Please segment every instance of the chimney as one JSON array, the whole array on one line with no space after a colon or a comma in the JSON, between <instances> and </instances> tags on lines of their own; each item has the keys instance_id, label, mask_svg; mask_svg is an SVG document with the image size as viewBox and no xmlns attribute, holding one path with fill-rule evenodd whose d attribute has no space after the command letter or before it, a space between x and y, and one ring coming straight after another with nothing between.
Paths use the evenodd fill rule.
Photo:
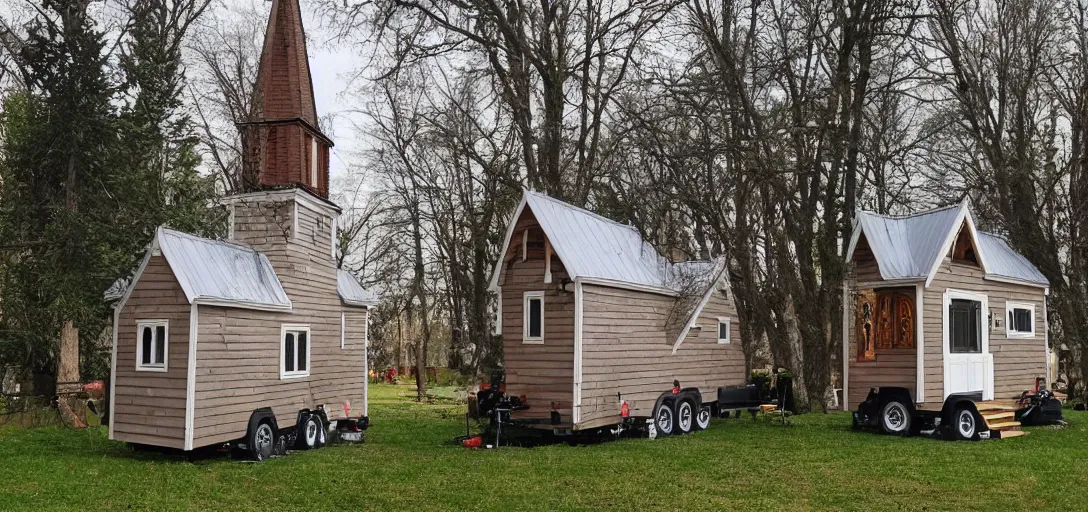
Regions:
<instances>
[{"instance_id":1,"label":"chimney","mask_svg":"<svg viewBox=\"0 0 1088 512\"><path fill-rule=\"evenodd\" d=\"M257 85L252 100L252 116L250 120L239 124L243 147L242 192L301 187L322 198L328 198L329 172L329 151L334 143L319 130L299 0L273 0L258 73Z\"/></svg>"}]
</instances>

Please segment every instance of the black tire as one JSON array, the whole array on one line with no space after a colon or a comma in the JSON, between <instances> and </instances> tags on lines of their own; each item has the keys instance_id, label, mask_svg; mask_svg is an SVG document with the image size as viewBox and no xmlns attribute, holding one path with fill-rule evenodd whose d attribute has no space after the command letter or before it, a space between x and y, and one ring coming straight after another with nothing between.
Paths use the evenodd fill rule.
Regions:
<instances>
[{"instance_id":1,"label":"black tire","mask_svg":"<svg viewBox=\"0 0 1088 512\"><path fill-rule=\"evenodd\" d=\"M262 461L271 457L275 453L276 434L270 422L266 421L261 421L247 436L247 448L251 459L257 461Z\"/></svg>"},{"instance_id":2,"label":"black tire","mask_svg":"<svg viewBox=\"0 0 1088 512\"><path fill-rule=\"evenodd\" d=\"M657 436L666 436L671 435L675 432L676 428L675 414L672 405L672 400L662 400L654 412L654 425L657 431Z\"/></svg>"},{"instance_id":3,"label":"black tire","mask_svg":"<svg viewBox=\"0 0 1088 512\"><path fill-rule=\"evenodd\" d=\"M851 429L854 430L861 430L863 426L859 423L856 415L852 414L851 417Z\"/></svg>"},{"instance_id":4,"label":"black tire","mask_svg":"<svg viewBox=\"0 0 1088 512\"><path fill-rule=\"evenodd\" d=\"M970 407L960 405L954 412L950 426L953 440L978 440L981 421L977 413Z\"/></svg>"},{"instance_id":5,"label":"black tire","mask_svg":"<svg viewBox=\"0 0 1088 512\"><path fill-rule=\"evenodd\" d=\"M693 400L686 398L674 403L674 413L677 433L686 434L692 432L695 428L695 424L696 408Z\"/></svg>"},{"instance_id":6,"label":"black tire","mask_svg":"<svg viewBox=\"0 0 1088 512\"><path fill-rule=\"evenodd\" d=\"M709 427L710 422L712 415L711 409L708 405L700 408L696 417L695 425L697 430L704 430Z\"/></svg>"},{"instance_id":7,"label":"black tire","mask_svg":"<svg viewBox=\"0 0 1088 512\"><path fill-rule=\"evenodd\" d=\"M896 399L892 399L885 403L881 409L880 418L880 422L881 430L886 434L891 435L908 436L912 431L913 415L909 407L901 401Z\"/></svg>"},{"instance_id":8,"label":"black tire","mask_svg":"<svg viewBox=\"0 0 1088 512\"><path fill-rule=\"evenodd\" d=\"M296 442L297 449L308 450L318 448L317 444L319 435L322 430L321 421L319 416L310 414L304 417L299 427L298 438Z\"/></svg>"}]
</instances>

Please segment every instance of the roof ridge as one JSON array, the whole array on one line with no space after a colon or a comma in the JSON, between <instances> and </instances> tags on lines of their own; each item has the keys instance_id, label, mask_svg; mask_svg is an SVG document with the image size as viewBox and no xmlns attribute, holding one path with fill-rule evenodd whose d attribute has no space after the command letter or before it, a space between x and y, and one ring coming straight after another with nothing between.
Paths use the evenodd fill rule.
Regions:
<instances>
[{"instance_id":1,"label":"roof ridge","mask_svg":"<svg viewBox=\"0 0 1088 512\"><path fill-rule=\"evenodd\" d=\"M907 219L941 212L952 209L960 208L963 203L959 203L955 204L931 209L904 215L896 215L882 214L866 210L860 210L860 212L871 216L894 220Z\"/></svg>"},{"instance_id":2,"label":"roof ridge","mask_svg":"<svg viewBox=\"0 0 1088 512\"><path fill-rule=\"evenodd\" d=\"M222 239L214 239L203 237L190 233L165 227L160 225L160 229L164 232L168 232L174 235L183 237L198 241L226 246L257 254L262 254L252 247L235 241Z\"/></svg>"},{"instance_id":3,"label":"roof ridge","mask_svg":"<svg viewBox=\"0 0 1088 512\"><path fill-rule=\"evenodd\" d=\"M525 189L525 193L553 202L565 207L609 223L635 231L637 234L637 229L631 225L622 223L591 211L552 197L545 194L527 189Z\"/></svg>"}]
</instances>

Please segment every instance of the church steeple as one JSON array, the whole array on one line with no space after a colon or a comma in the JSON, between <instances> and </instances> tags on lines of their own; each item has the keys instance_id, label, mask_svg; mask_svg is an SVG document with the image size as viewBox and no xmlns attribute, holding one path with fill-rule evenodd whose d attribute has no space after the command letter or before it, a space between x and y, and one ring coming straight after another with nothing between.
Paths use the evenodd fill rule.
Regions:
<instances>
[{"instance_id":1,"label":"church steeple","mask_svg":"<svg viewBox=\"0 0 1088 512\"><path fill-rule=\"evenodd\" d=\"M243 192L258 190L302 186L324 199L328 196L328 172L329 148L334 144L319 129L299 0L273 0L258 73L257 86L252 99L253 118L240 126L245 152L243 156Z\"/></svg>"}]
</instances>

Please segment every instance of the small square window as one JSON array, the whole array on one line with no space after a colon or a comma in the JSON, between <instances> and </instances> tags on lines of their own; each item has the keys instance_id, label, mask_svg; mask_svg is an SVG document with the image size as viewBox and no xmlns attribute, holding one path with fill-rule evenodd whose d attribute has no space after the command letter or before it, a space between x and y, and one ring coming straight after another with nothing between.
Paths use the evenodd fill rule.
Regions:
<instances>
[{"instance_id":1,"label":"small square window","mask_svg":"<svg viewBox=\"0 0 1088 512\"><path fill-rule=\"evenodd\" d=\"M310 325L289 325L285 324L281 328L281 379L304 377L309 376L310 342Z\"/></svg>"},{"instance_id":2,"label":"small square window","mask_svg":"<svg viewBox=\"0 0 1088 512\"><path fill-rule=\"evenodd\" d=\"M1035 336L1034 324L1035 308L1034 304L1026 303L1007 302L1006 307L1006 315L1007 319L1006 330L1007 337L1012 338L1030 338Z\"/></svg>"},{"instance_id":3,"label":"small square window","mask_svg":"<svg viewBox=\"0 0 1088 512\"><path fill-rule=\"evenodd\" d=\"M543 339L544 325L544 291L533 291L524 293L523 343L543 344Z\"/></svg>"},{"instance_id":4,"label":"small square window","mask_svg":"<svg viewBox=\"0 0 1088 512\"><path fill-rule=\"evenodd\" d=\"M168 320L142 320L137 322L137 361L136 370L145 371L166 372L168 368Z\"/></svg>"},{"instance_id":5,"label":"small square window","mask_svg":"<svg viewBox=\"0 0 1088 512\"><path fill-rule=\"evenodd\" d=\"M731 343L730 326L730 319L726 317L718 317L717 336L717 342L720 344L727 344Z\"/></svg>"}]
</instances>

